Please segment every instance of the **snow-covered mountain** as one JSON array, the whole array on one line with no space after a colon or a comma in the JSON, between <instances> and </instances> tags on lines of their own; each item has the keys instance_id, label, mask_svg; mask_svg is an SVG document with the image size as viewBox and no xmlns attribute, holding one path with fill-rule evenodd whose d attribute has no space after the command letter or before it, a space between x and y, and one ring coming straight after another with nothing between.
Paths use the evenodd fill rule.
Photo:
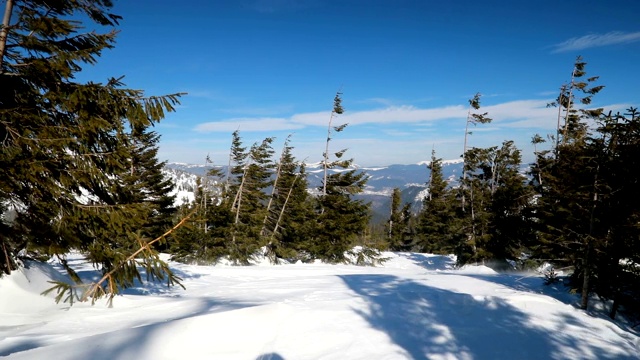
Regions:
<instances>
[{"instance_id":1,"label":"snow-covered mountain","mask_svg":"<svg viewBox=\"0 0 640 360\"><path fill-rule=\"evenodd\" d=\"M415 164L400 164L376 167L363 167L353 166L357 170L365 172L369 177L365 191L358 198L371 203L371 207L374 213L374 220L379 216L386 214L390 203L390 196L394 188L401 188L403 201L413 203L415 210L419 209L421 200L426 194L426 186L430 173L427 167L429 161L425 161ZM197 178L205 175L214 166L180 163L167 163L165 167L165 173L172 178L176 184L177 203L193 200L193 193L196 186ZM462 159L446 160L442 162L443 174L452 185L456 184L462 170ZM323 170L320 163L306 164L307 177L310 189L314 189L322 185ZM226 174L226 166L215 166ZM345 171L341 169L331 169L330 172Z\"/></svg>"},{"instance_id":2,"label":"snow-covered mountain","mask_svg":"<svg viewBox=\"0 0 640 360\"><path fill-rule=\"evenodd\" d=\"M412 187L424 187L429 178L428 162L423 162L416 164L400 165L400 164L381 167L353 167L366 173L370 176L364 194L389 196L394 188L406 189ZM180 189L194 188L196 176L203 176L214 167L207 165L199 165L180 163L167 163L165 168L167 173L174 178ZM456 182L461 173L462 167L462 160L443 161L443 174L452 184ZM321 185L323 170L319 164L307 164L309 187L314 188ZM215 166L224 172L226 172L226 166ZM330 172L345 171L341 169L331 169Z\"/></svg>"}]
</instances>

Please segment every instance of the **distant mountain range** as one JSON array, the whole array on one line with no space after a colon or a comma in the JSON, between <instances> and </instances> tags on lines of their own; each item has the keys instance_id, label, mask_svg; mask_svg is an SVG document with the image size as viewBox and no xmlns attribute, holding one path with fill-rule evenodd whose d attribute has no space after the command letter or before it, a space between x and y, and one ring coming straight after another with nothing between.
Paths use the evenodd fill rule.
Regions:
<instances>
[{"instance_id":1,"label":"distant mountain range","mask_svg":"<svg viewBox=\"0 0 640 360\"><path fill-rule=\"evenodd\" d=\"M378 167L353 167L358 170L365 172L369 177L365 191L356 197L370 203L373 213L373 221L385 219L390 210L390 197L394 188L399 188L402 192L403 203L412 203L415 211L419 210L422 200L426 194L426 184L431 173L427 167L429 162L422 162L417 164L384 166ZM197 178L205 175L213 166L178 163L166 163L164 172L174 180L178 202L192 201ZM453 187L462 173L462 159L446 160L442 162L443 175ZM321 185L323 170L320 164L307 164L307 177L310 189L315 189ZM226 166L215 166L226 174Z\"/></svg>"}]
</instances>

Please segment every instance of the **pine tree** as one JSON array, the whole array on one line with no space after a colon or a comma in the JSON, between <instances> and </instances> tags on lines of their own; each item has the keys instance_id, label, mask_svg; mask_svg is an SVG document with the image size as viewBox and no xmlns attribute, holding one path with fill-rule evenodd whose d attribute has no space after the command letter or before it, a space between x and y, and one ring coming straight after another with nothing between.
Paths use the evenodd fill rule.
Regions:
<instances>
[{"instance_id":1,"label":"pine tree","mask_svg":"<svg viewBox=\"0 0 640 360\"><path fill-rule=\"evenodd\" d=\"M459 240L455 235L457 233L453 229L455 218L454 206L455 194L447 188L447 183L443 176L442 167L442 159L436 157L435 150L432 150L431 160L427 166L430 172L429 179L427 183L427 195L422 201L422 207L418 215L417 226L419 248L420 252L442 253L448 254L453 253Z\"/></svg>"},{"instance_id":2,"label":"pine tree","mask_svg":"<svg viewBox=\"0 0 640 360\"><path fill-rule=\"evenodd\" d=\"M274 167L271 158L273 154L272 143L274 138L267 138L259 144L254 144L248 153L248 160L244 168L241 180L237 190L232 210L235 214L233 235L229 255L232 261L242 264L248 264L249 260L259 249L266 244L261 234L266 214L267 197L265 190L272 185L271 175Z\"/></svg>"},{"instance_id":3,"label":"pine tree","mask_svg":"<svg viewBox=\"0 0 640 360\"><path fill-rule=\"evenodd\" d=\"M140 133L163 118L165 111L172 111L180 94L158 97L145 97L142 91L128 89L117 79L110 79L105 83L77 83L73 77L85 65L93 65L103 50L113 47L117 31L101 34L96 32L80 33L82 24L70 18L85 18L100 26L115 27L121 17L110 13L111 0L90 0L79 2L51 2L17 0L5 2L6 14L0 36L0 135L3 140L0 158L0 203L9 205L18 213L14 221L3 220L3 227L8 230L0 239L3 252L0 262L5 273L15 268L17 252L22 249L37 250L47 255L64 254L72 248L87 252L90 258L102 269L106 276L92 294L92 299L106 292L113 296L120 288L129 286L138 275L137 261L143 262L150 276L176 278L147 245L152 228L148 215L158 206L150 201L137 201L132 190L126 190L124 176L131 168L131 162L137 155L128 129L135 129ZM129 258L123 254L134 249L147 249L138 253L138 260ZM139 184L135 189L142 191L145 187Z\"/></svg>"},{"instance_id":4,"label":"pine tree","mask_svg":"<svg viewBox=\"0 0 640 360\"><path fill-rule=\"evenodd\" d=\"M278 166L279 170L272 197L273 201L272 209L268 223L269 234L268 252L272 261L277 263L279 259L305 259L306 241L311 235L311 227L315 219L314 204L307 190L308 185L304 164L296 161L292 154L292 147L286 142Z\"/></svg>"},{"instance_id":5,"label":"pine tree","mask_svg":"<svg viewBox=\"0 0 640 360\"><path fill-rule=\"evenodd\" d=\"M369 216L369 206L360 200L353 199L353 196L363 191L367 181L366 173L359 172L355 169L347 170L353 163L353 159L343 159L346 149L334 153L336 160L330 162L328 152L332 129L336 132L342 132L348 124L332 127L332 123L334 115L343 113L341 93L337 93L334 99L334 106L330 120L326 147L323 156L324 178L319 188L320 194L317 200L317 213L316 226L314 230L314 235L310 240L308 250L313 258L317 258L334 263L347 261L345 254L353 245L355 240L360 233L365 230ZM328 170L336 168L345 169L344 171L329 174Z\"/></svg>"},{"instance_id":6,"label":"pine tree","mask_svg":"<svg viewBox=\"0 0 640 360\"><path fill-rule=\"evenodd\" d=\"M470 197L469 206L470 216L466 216L467 222L466 231L468 238L467 245L458 250L459 262L493 260L501 261L517 258L522 250L525 243L529 243L531 236L531 227L527 221L529 210L528 205L533 197L533 193L526 184L526 179L519 172L521 161L520 151L515 147L512 141L504 141L501 147L479 148L469 149L465 157L467 161L465 165L469 174L467 181Z\"/></svg>"},{"instance_id":7,"label":"pine tree","mask_svg":"<svg viewBox=\"0 0 640 360\"><path fill-rule=\"evenodd\" d=\"M581 307L587 309L589 294L592 287L591 280L594 270L594 251L606 234L606 228L598 226L599 213L605 209L602 205L603 194L607 192L606 185L601 181L602 173L602 149L591 139L587 122L602 115L603 109L582 109L575 107L576 92L582 93L579 103L586 105L591 104L591 98L601 90L603 86L591 86L599 77L591 77L584 80L586 63L578 56L574 65L570 83L564 86L556 102L551 104L559 107L558 133L553 154L538 155L537 166L542 185L537 186L540 193L537 212L541 244L538 248L537 256L543 257L547 255L575 266L573 281L576 288L582 291ZM564 126L559 122L564 111Z\"/></svg>"},{"instance_id":8,"label":"pine tree","mask_svg":"<svg viewBox=\"0 0 640 360\"><path fill-rule=\"evenodd\" d=\"M473 134L469 129L469 124L473 125L475 127L478 123L483 124L492 122L492 118L487 117L488 113L480 113L472 112L480 109L480 101L481 95L480 93L476 93L473 98L469 100L469 108L466 121L463 154L463 165L467 163L466 155L468 147L468 135ZM467 172L465 166L463 166L461 193L461 203L462 211L466 211L466 200L467 196L466 192L465 184Z\"/></svg>"},{"instance_id":9,"label":"pine tree","mask_svg":"<svg viewBox=\"0 0 640 360\"><path fill-rule=\"evenodd\" d=\"M594 185L590 223L592 269L590 283L590 287L602 298L614 300L609 315L614 319L621 304L638 315L638 304L640 304L640 272L637 267L640 256L640 231L637 225L640 218L638 203L640 192L637 186L639 178L635 169L638 165L638 155L640 155L640 113L634 108L629 108L626 114L601 114L598 119L597 135L589 138L587 142L589 148L593 148L595 154Z\"/></svg>"},{"instance_id":10,"label":"pine tree","mask_svg":"<svg viewBox=\"0 0 640 360\"><path fill-rule=\"evenodd\" d=\"M212 168L206 176L211 180L205 183L200 177L197 181L194 203L183 205L179 214L179 218L192 211L196 211L188 225L178 229L171 243L170 251L174 260L186 263L192 263L205 265L214 264L229 253L229 244L232 237L233 216L229 197L224 193L225 177L219 168Z\"/></svg>"},{"instance_id":11,"label":"pine tree","mask_svg":"<svg viewBox=\"0 0 640 360\"><path fill-rule=\"evenodd\" d=\"M133 156L130 161L130 170L123 177L128 183L123 186L137 189L133 199L138 202L147 202L151 204L151 212L148 216L148 223L143 225L144 235L150 237L163 232L172 225L176 210L174 206L176 196L171 194L174 189L174 184L162 171L166 163L158 161L157 155L160 136L156 132L145 130L131 132L131 142Z\"/></svg>"},{"instance_id":12,"label":"pine tree","mask_svg":"<svg viewBox=\"0 0 640 360\"><path fill-rule=\"evenodd\" d=\"M411 250L412 242L410 235L409 223L411 219L411 204L408 203L402 204L401 191L399 188L394 188L391 197L391 208L389 220L387 222L386 228L387 238L389 243L389 247L394 251L407 251Z\"/></svg>"},{"instance_id":13,"label":"pine tree","mask_svg":"<svg viewBox=\"0 0 640 360\"><path fill-rule=\"evenodd\" d=\"M348 261L344 254L353 246L358 236L366 227L369 216L369 206L360 200L353 199L352 196L363 191L367 181L366 174L353 169L342 172L329 174L327 178L327 184L322 186L321 189L326 189L326 194L318 197L317 224L309 249L312 257L335 263ZM351 160L347 162L350 166Z\"/></svg>"}]
</instances>

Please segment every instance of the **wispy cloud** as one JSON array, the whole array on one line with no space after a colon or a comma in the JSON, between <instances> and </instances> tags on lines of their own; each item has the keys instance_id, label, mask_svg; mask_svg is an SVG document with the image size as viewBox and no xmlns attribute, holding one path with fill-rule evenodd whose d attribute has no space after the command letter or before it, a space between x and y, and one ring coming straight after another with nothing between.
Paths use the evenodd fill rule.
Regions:
<instances>
[{"instance_id":1,"label":"wispy cloud","mask_svg":"<svg viewBox=\"0 0 640 360\"><path fill-rule=\"evenodd\" d=\"M591 34L580 37L575 37L554 45L551 47L553 48L552 52L557 53L581 50L589 48L628 43L640 41L640 32L622 32L614 31L603 34Z\"/></svg>"},{"instance_id":2,"label":"wispy cloud","mask_svg":"<svg viewBox=\"0 0 640 360\"><path fill-rule=\"evenodd\" d=\"M197 125L193 130L200 132L232 132L239 129L244 132L252 132L256 131L261 132L271 132L275 131L299 129L304 127L304 125L292 123L289 119L281 118L274 118L267 117L263 118L236 118L213 122L208 122Z\"/></svg>"},{"instance_id":3,"label":"wispy cloud","mask_svg":"<svg viewBox=\"0 0 640 360\"><path fill-rule=\"evenodd\" d=\"M422 108L407 105L403 106L391 106L380 109L358 111L344 114L339 116L335 123L340 124L347 123L352 126L372 124L391 125L396 124L429 125L439 121L451 119L466 119L468 108L462 105L457 105L432 108ZM326 127L330 117L330 111L293 114L289 117L246 117L225 119L203 123L196 126L194 130L200 132L227 132L234 131L239 128L243 131L255 131L270 132L282 130L294 130L309 127ZM546 107L549 100L520 100L483 107L481 112L488 112L490 117L494 119L494 124L506 127L512 127L553 128L555 110Z\"/></svg>"}]
</instances>

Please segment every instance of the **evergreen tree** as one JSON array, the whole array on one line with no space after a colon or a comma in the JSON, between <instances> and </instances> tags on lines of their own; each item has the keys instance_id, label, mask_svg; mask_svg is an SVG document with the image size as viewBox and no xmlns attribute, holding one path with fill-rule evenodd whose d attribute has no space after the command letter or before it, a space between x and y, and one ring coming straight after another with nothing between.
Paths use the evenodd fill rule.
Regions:
<instances>
[{"instance_id":1,"label":"evergreen tree","mask_svg":"<svg viewBox=\"0 0 640 360\"><path fill-rule=\"evenodd\" d=\"M601 219L594 224L605 229L604 238L597 243L598 247L594 249L595 267L594 275L595 283L593 287L600 297L614 300L609 316L614 319L620 306L626 306L628 310L635 311L637 316L640 311L640 272L637 267L640 262L640 210L637 206L640 202L640 189L638 185L640 178L635 170L639 166L640 146L640 114L636 108L629 108L625 114L609 114L600 116L598 130L600 136L592 140L602 151L600 166L602 167L599 180L602 185L599 196L602 210L597 212Z\"/></svg>"},{"instance_id":2,"label":"evergreen tree","mask_svg":"<svg viewBox=\"0 0 640 360\"><path fill-rule=\"evenodd\" d=\"M334 263L347 261L345 254L353 245L358 236L366 227L369 215L369 206L360 200L353 199L352 196L363 191L367 181L366 174L353 169L342 172L329 174L327 178L327 183L319 189L326 189L326 194L318 197L318 208L317 225L310 243L309 251L313 257ZM341 162L345 169L352 161Z\"/></svg>"},{"instance_id":3,"label":"evergreen tree","mask_svg":"<svg viewBox=\"0 0 640 360\"><path fill-rule=\"evenodd\" d=\"M174 189L174 184L162 171L166 163L158 161L157 155L160 136L155 132L145 130L131 132L132 157L130 161L130 170L122 177L126 180L125 188L137 189L134 198L134 202L147 202L151 204L151 212L148 216L148 222L143 227L145 236L150 237L163 232L172 225L176 210L174 206L176 196L171 194Z\"/></svg>"},{"instance_id":4,"label":"evergreen tree","mask_svg":"<svg viewBox=\"0 0 640 360\"><path fill-rule=\"evenodd\" d=\"M257 143L252 146L248 154L248 161L244 167L243 173L236 194L232 210L235 214L234 227L229 256L232 261L243 264L248 264L249 259L254 255L261 246L265 245L261 234L266 214L267 197L265 190L272 185L271 177L273 169L273 164L271 158L273 154L272 143L274 138L267 138L259 144Z\"/></svg>"},{"instance_id":5,"label":"evergreen tree","mask_svg":"<svg viewBox=\"0 0 640 360\"><path fill-rule=\"evenodd\" d=\"M88 256L103 270L106 276L90 297L94 298L104 293L115 294L119 288L129 286L139 274L136 266L140 263L147 267L148 275L175 279L166 266L148 246L148 236L161 236L153 228L149 215L163 207L146 200L141 201L131 189L125 189L125 174L131 170L131 162L141 154L131 144L130 128L142 134L148 127L162 119L165 111L172 111L179 94L160 97L145 97L142 91L126 89L118 79L110 79L106 84L75 82L74 75L86 64L94 64L103 50L112 48L117 31L101 34L95 32L81 33L81 23L70 18L85 18L101 26L115 27L120 17L111 13L112 1L102 0L55 2L16 0L5 3L7 17L3 23L0 44L0 136L3 140L0 158L0 203L9 204L18 213L14 221L3 220L2 228L9 230L0 237L2 252L0 263L5 272L15 269L17 252L22 249L37 250L48 255L63 254L73 248L88 252ZM131 249L148 249L137 253L139 259L130 259L124 255ZM150 188L137 183L135 191L146 191Z\"/></svg>"},{"instance_id":6,"label":"evergreen tree","mask_svg":"<svg viewBox=\"0 0 640 360\"><path fill-rule=\"evenodd\" d=\"M594 110L575 108L575 92L581 93L580 103L587 105L591 103L592 96L600 91L604 86L589 86L599 78L593 77L582 80L586 74L584 61L578 56L573 69L570 83L564 87L556 102L552 104L559 107L559 124L556 145L553 154L539 154L537 162L538 173L543 184L537 187L540 194L537 210L540 240L537 256L542 257L547 255L575 266L573 277L574 286L582 292L581 308L587 308L589 295L592 286L590 282L594 271L593 252L606 234L606 228L598 225L599 218L598 213L605 210L601 203L603 193L607 191L602 181L602 149L591 139L587 121L601 116L603 109ZM564 125L560 127L560 115L564 111Z\"/></svg>"},{"instance_id":7,"label":"evergreen tree","mask_svg":"<svg viewBox=\"0 0 640 360\"><path fill-rule=\"evenodd\" d=\"M297 163L291 152L293 148L286 143L280 160L277 181L274 185L272 211L270 215L269 228L269 240L268 251L273 262L277 262L279 258L292 259L305 259L306 246L309 244L305 241L311 236L312 225L315 220L314 205L313 201L307 190L308 185L304 163Z\"/></svg>"},{"instance_id":8,"label":"evergreen tree","mask_svg":"<svg viewBox=\"0 0 640 360\"><path fill-rule=\"evenodd\" d=\"M469 100L469 108L466 122L463 152L463 165L466 165L467 160L466 157L468 146L468 135L473 134L469 129L469 124L473 125L474 127L479 123L483 124L492 122L491 118L487 117L488 113L482 113L472 112L480 109L480 101L481 95L480 93L476 93L473 98ZM466 211L466 200L467 196L466 192L465 183L467 173L466 166L463 166L461 193L461 203L462 211Z\"/></svg>"},{"instance_id":9,"label":"evergreen tree","mask_svg":"<svg viewBox=\"0 0 640 360\"><path fill-rule=\"evenodd\" d=\"M331 262L346 262L345 253L352 247L357 236L366 229L369 216L369 206L361 201L351 198L355 195L363 191L367 181L366 173L359 172L355 169L347 170L353 163L353 159L342 159L347 149L334 153L336 160L330 162L328 152L332 129L336 132L342 132L348 124L332 127L332 121L335 114L343 114L343 109L341 103L341 93L337 93L334 102L334 106L330 120L325 152L323 154L324 177L319 190L321 195L317 198L317 216L315 228L313 232L314 236L310 240L308 250L313 258L317 258ZM327 170L336 168L345 169L345 171L329 174Z\"/></svg>"},{"instance_id":10,"label":"evergreen tree","mask_svg":"<svg viewBox=\"0 0 640 360\"><path fill-rule=\"evenodd\" d=\"M442 167L442 159L437 157L434 149L431 156L431 160L427 166L430 172L429 179L427 183L427 195L422 201L422 207L418 215L417 229L419 248L420 252L441 253L449 254L453 253L459 240L455 235L457 233L453 229L456 219L454 208L455 195L451 190L447 189L447 183L443 176Z\"/></svg>"},{"instance_id":11,"label":"evergreen tree","mask_svg":"<svg viewBox=\"0 0 640 360\"><path fill-rule=\"evenodd\" d=\"M402 205L401 194L401 190L398 188L394 188L391 199L391 208L389 220L387 222L387 235L390 247L393 251L407 251L411 250L412 240L410 237L409 224L411 217L410 204L406 204Z\"/></svg>"},{"instance_id":12,"label":"evergreen tree","mask_svg":"<svg viewBox=\"0 0 640 360\"><path fill-rule=\"evenodd\" d=\"M233 223L230 200L225 191L225 186L226 177L220 168L214 167L207 172L206 177L199 177L196 181L195 198L193 202L182 205L178 215L181 219L187 212L196 211L188 224L177 230L170 245L170 251L174 260L186 263L204 264L214 264L229 252L228 248L231 237L231 230Z\"/></svg>"},{"instance_id":13,"label":"evergreen tree","mask_svg":"<svg viewBox=\"0 0 640 360\"><path fill-rule=\"evenodd\" d=\"M520 151L514 145L512 141L505 141L501 147L493 147L484 149L478 148L471 148L465 157L468 161L465 165L469 174L467 181L470 197L469 206L470 216L466 217L468 222L466 227L468 239L466 246L460 248L458 254L460 262L473 261L496 260L502 261L517 258L525 245L531 237L531 227L528 223L529 205L534 194L526 184L526 179L519 172L521 161Z\"/></svg>"}]
</instances>

